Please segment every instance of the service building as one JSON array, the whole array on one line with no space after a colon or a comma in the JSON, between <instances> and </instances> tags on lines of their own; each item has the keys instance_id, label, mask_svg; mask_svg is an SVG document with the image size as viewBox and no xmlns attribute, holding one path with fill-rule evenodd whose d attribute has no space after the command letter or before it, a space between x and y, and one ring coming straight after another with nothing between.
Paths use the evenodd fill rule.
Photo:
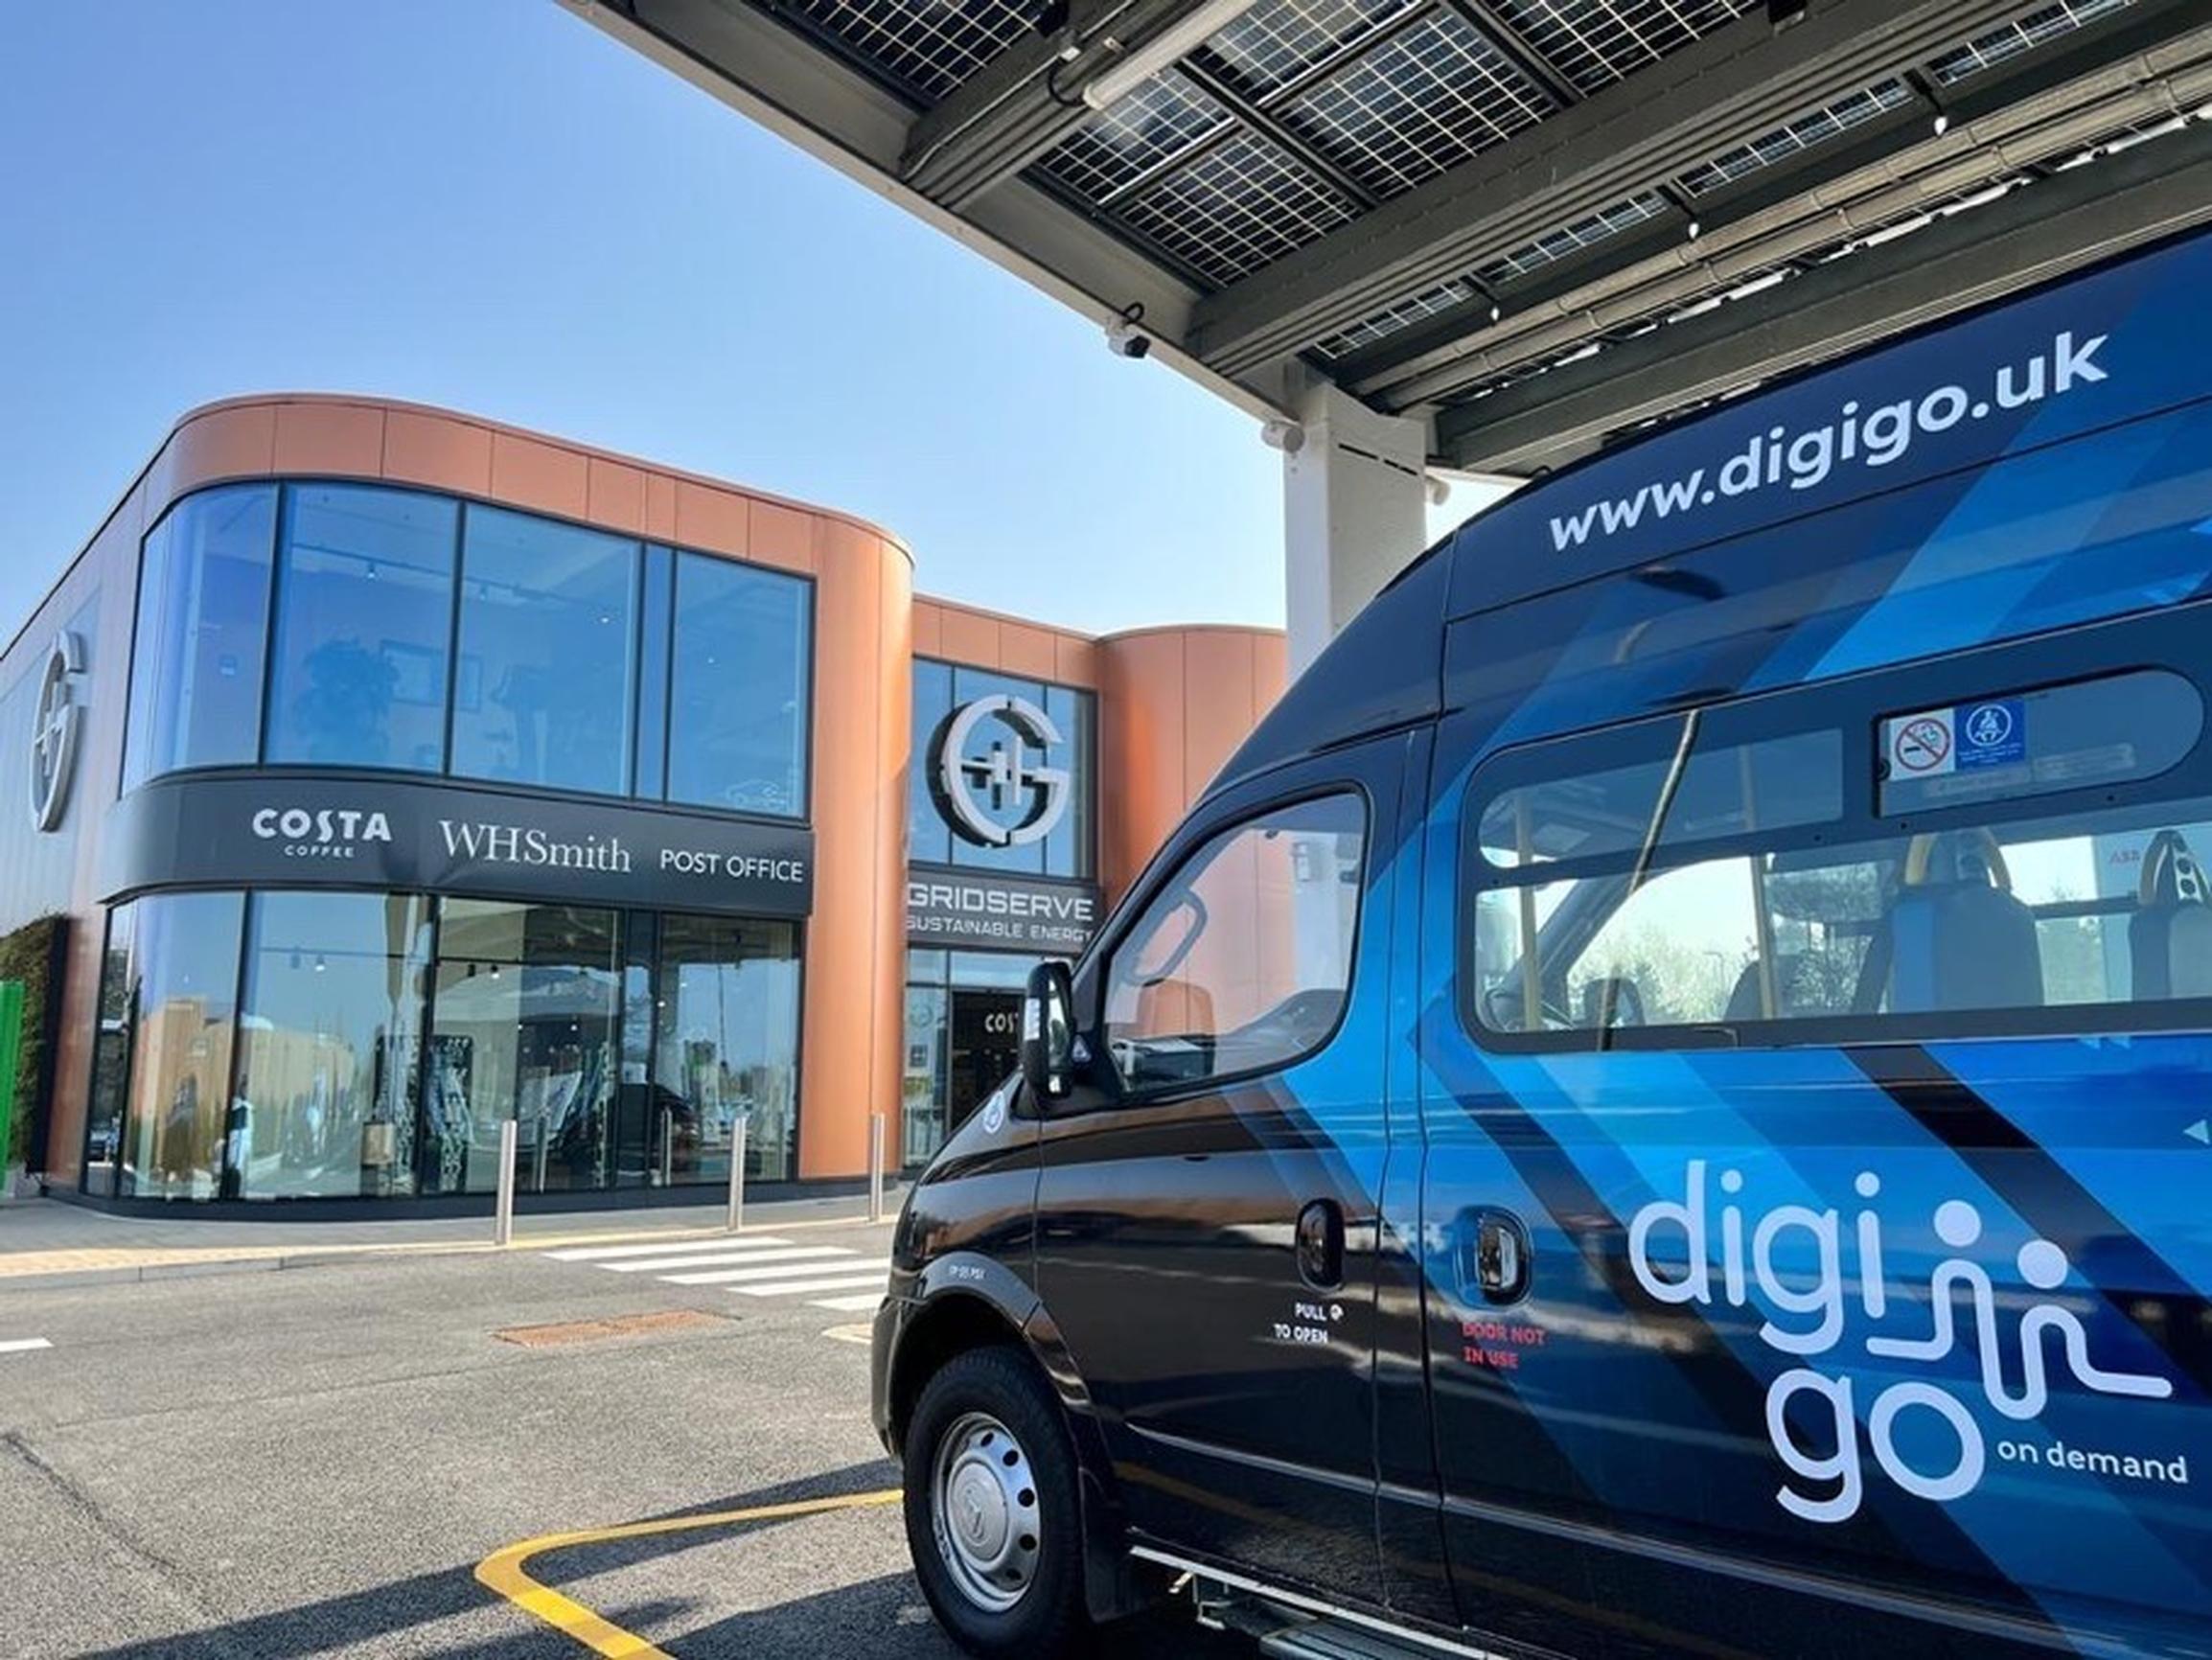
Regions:
<instances>
[{"instance_id":1,"label":"service building","mask_svg":"<svg viewBox=\"0 0 2212 1660\"><path fill-rule=\"evenodd\" d=\"M1271 631L1183 626L1096 638L913 594L913 558L894 537L846 516L436 409L354 398L286 396L227 401L182 420L0 659L0 742L22 759L23 805L0 812L0 938L49 953L29 1010L32 1115L17 1152L54 1192L120 1208L190 1202L196 1214L295 1201L294 1216L481 1201L495 1182L500 1120L518 1120L523 1193L611 1204L724 1185L741 1117L750 1179L773 1185L860 1180L880 1114L891 1164L919 1163L1013 1064L1016 988L1041 955L1071 955L1283 683L1284 643Z\"/></svg>"}]
</instances>

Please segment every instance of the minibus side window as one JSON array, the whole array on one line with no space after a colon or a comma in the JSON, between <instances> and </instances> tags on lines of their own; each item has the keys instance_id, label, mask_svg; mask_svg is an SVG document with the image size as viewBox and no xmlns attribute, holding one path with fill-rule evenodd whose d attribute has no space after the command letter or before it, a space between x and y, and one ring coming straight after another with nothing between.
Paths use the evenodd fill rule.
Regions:
<instances>
[{"instance_id":1,"label":"minibus side window","mask_svg":"<svg viewBox=\"0 0 2212 1660\"><path fill-rule=\"evenodd\" d=\"M2081 1029L2154 1029L2205 1024L2212 989L2212 889L2198 860L2212 851L2212 796L1964 825L1861 842L1685 861L1637 875L1631 866L1546 881L1538 865L1524 883L1484 888L1472 908L1472 1008L1478 1028L1539 1049L1787 1043Z\"/></svg>"},{"instance_id":2,"label":"minibus side window","mask_svg":"<svg viewBox=\"0 0 2212 1660\"><path fill-rule=\"evenodd\" d=\"M1319 1049L1334 1030L1348 996L1366 842L1366 802L1356 794L1338 794L1269 810L1209 838L1157 892L1110 957L1105 974L1104 1036L1122 1086L1134 1093L1164 1090L1281 1068Z\"/></svg>"}]
</instances>

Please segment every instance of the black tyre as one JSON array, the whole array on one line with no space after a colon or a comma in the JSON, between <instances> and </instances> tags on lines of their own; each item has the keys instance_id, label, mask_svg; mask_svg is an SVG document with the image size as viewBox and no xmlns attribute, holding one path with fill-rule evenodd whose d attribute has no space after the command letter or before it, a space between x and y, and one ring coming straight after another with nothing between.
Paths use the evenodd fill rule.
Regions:
<instances>
[{"instance_id":1,"label":"black tyre","mask_svg":"<svg viewBox=\"0 0 2212 1660\"><path fill-rule=\"evenodd\" d=\"M1025 1356L1005 1347L968 1350L948 1363L924 1388L905 1441L905 1521L910 1555L925 1596L941 1625L966 1650L989 1660L1051 1660L1083 1652L1088 1644L1076 1467L1057 1404Z\"/></svg>"}]
</instances>

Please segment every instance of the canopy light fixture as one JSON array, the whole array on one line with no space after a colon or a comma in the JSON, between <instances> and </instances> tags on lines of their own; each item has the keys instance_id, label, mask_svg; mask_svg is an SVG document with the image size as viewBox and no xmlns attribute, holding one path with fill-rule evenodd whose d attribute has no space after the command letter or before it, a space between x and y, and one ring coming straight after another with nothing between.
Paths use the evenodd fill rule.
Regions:
<instances>
[{"instance_id":1,"label":"canopy light fixture","mask_svg":"<svg viewBox=\"0 0 2212 1660\"><path fill-rule=\"evenodd\" d=\"M1102 110L1195 48L1250 9L1256 0L1207 0L1181 20L1131 49L1110 35L1099 43L1102 49L1119 56L1083 87L1081 101L1093 110Z\"/></svg>"}]
</instances>

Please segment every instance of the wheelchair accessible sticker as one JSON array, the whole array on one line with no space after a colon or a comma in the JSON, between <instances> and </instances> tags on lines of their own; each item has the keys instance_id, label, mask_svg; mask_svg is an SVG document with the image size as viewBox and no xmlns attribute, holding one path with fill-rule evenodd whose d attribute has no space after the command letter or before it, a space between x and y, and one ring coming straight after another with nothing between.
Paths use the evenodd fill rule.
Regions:
<instances>
[{"instance_id":1,"label":"wheelchair accessible sticker","mask_svg":"<svg viewBox=\"0 0 2212 1660\"><path fill-rule=\"evenodd\" d=\"M2021 699L1996 699L1893 718L1883 722L1883 745L1893 777L1926 777L2024 763L2027 756L2025 709Z\"/></svg>"}]
</instances>

